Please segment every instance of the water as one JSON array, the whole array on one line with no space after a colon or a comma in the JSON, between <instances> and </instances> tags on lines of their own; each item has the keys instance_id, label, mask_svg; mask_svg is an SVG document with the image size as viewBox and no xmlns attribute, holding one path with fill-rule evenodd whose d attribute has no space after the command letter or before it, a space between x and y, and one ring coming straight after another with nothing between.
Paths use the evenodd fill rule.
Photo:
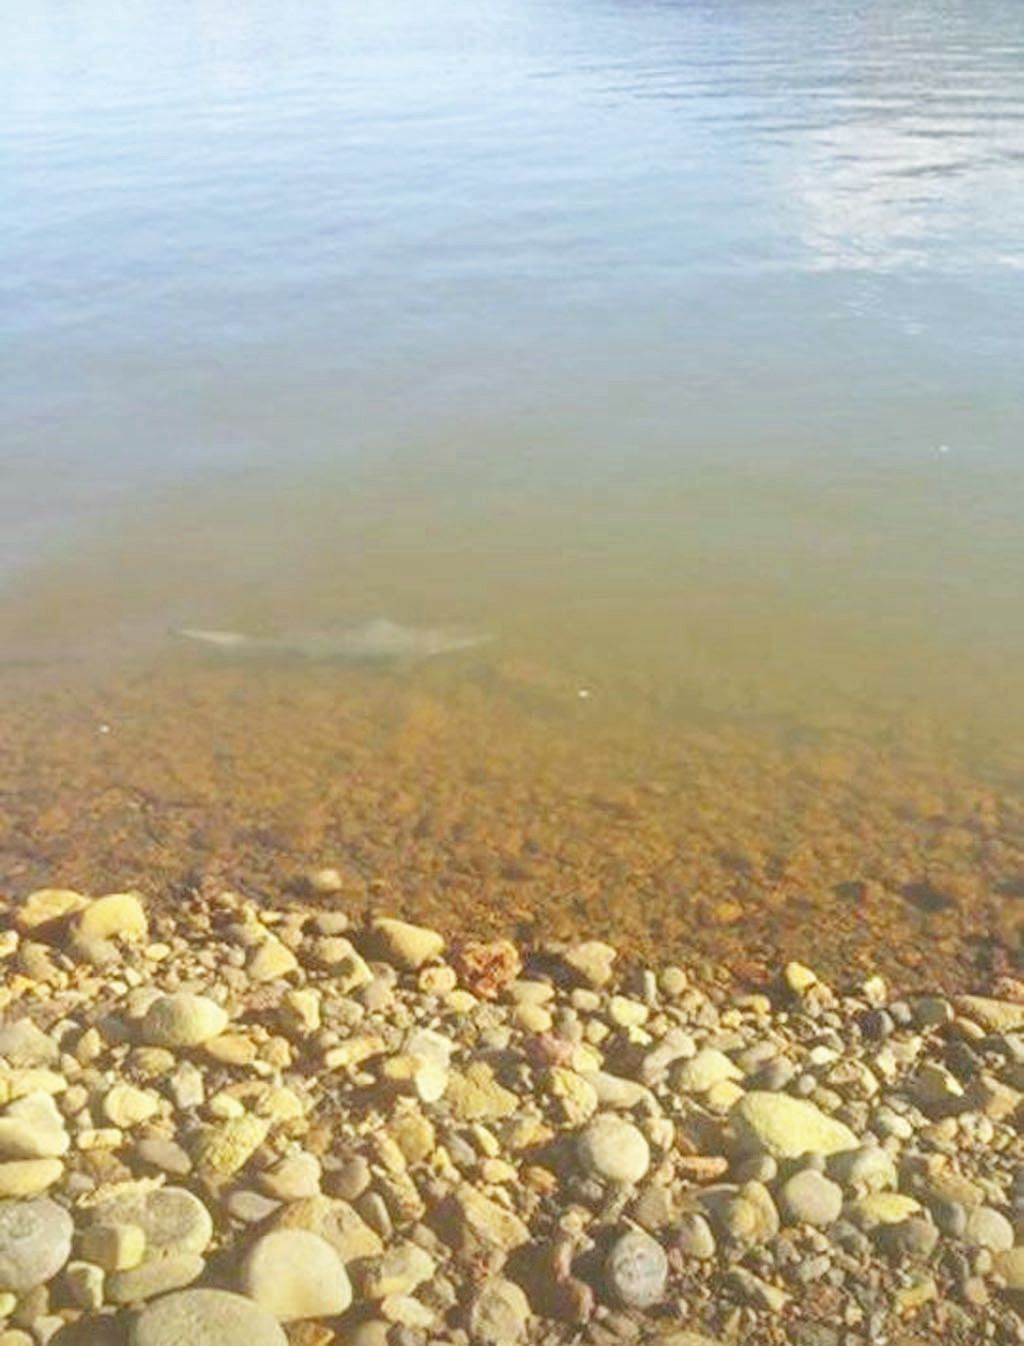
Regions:
<instances>
[{"instance_id":1,"label":"water","mask_svg":"<svg viewBox=\"0 0 1024 1346\"><path fill-rule=\"evenodd\" d=\"M0 14L1 237L0 580L9 800L81 772L101 799L114 787L80 721L107 727L111 705L143 707L166 749L185 701L204 726L181 773L222 747L242 699L251 731L237 751L276 758L279 793L322 789L324 765L281 768L281 743L324 733L301 713L338 688L366 714L346 729L366 744L380 732L380 685L349 672L218 668L176 650L166 633L176 625L234 626L271 634L377 618L476 626L498 637L486 658L412 675L388 689L415 723L425 697L451 745L450 771L484 810L513 767L480 784L479 732L496 724L525 791L580 774L619 786L665 750L674 764L709 751L715 793L748 802L747 823L771 851L781 845L776 750L801 789L836 751L869 781L896 772L877 828L869 804L823 787L837 837L868 830L912 851L881 877L899 895L956 870L964 927L1001 931L1024 864L1018 797L1024 766L1021 353L1024 318L1024 34L1014 0L910 0L903 4L733 0L542 5L532 0L439 0L439 4L97 3L82 9L45 0ZM85 817L53 851L0 844L9 883L46 864L99 876L142 861L138 835L113 857ZM936 849L934 812L908 805L923 779L974 803L938 808L952 834L977 834L977 799L998 815L990 848ZM190 860L260 847L240 839L244 810ZM609 826L600 810L566 826L597 849ZM850 878L850 857L804 883L822 894ZM244 770L248 814L266 805L266 776ZM689 815L659 825L678 851L691 843ZM325 821L309 845L331 856L340 844ZM697 736L708 731L731 744L725 760ZM147 784L157 814L174 790ZM653 824L649 802L633 812L641 832ZM961 897L967 872L982 895Z\"/></svg>"}]
</instances>

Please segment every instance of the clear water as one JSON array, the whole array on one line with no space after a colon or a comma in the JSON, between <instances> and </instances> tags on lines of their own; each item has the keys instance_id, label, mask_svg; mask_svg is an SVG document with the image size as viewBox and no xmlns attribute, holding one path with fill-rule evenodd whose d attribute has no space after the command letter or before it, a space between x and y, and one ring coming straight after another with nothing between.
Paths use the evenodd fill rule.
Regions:
<instances>
[{"instance_id":1,"label":"clear water","mask_svg":"<svg viewBox=\"0 0 1024 1346\"><path fill-rule=\"evenodd\" d=\"M0 407L0 634L6 659L156 653L175 624L302 630L373 616L481 625L513 656L525 654L619 697L666 709L783 715L923 715L967 733L984 719L1003 744L1024 725L1021 352L1024 333L1024 26L1016 0L918 0L850 6L837 0L441 1L437 4L97 3L82 7L42 0L0 13L0 325L3 395Z\"/></svg>"}]
</instances>

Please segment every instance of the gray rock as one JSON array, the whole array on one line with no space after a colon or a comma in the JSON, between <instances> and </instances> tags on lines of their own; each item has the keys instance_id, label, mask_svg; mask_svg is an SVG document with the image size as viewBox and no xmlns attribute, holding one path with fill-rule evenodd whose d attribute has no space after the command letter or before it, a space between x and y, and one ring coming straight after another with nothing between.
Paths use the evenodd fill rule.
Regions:
<instances>
[{"instance_id":1,"label":"gray rock","mask_svg":"<svg viewBox=\"0 0 1024 1346\"><path fill-rule=\"evenodd\" d=\"M273 1317L250 1300L238 1295L215 1289L196 1289L170 1294L146 1307L133 1324L130 1333L130 1346L267 1346L288 1346L284 1331Z\"/></svg>"},{"instance_id":2,"label":"gray rock","mask_svg":"<svg viewBox=\"0 0 1024 1346\"><path fill-rule=\"evenodd\" d=\"M661 1247L649 1234L637 1230L626 1233L617 1239L608 1254L604 1268L605 1285L612 1300L628 1308L647 1308L659 1303L664 1296L668 1270L667 1258Z\"/></svg>"},{"instance_id":3,"label":"gray rock","mask_svg":"<svg viewBox=\"0 0 1024 1346\"><path fill-rule=\"evenodd\" d=\"M64 1266L70 1256L74 1229L72 1219L65 1209L46 1197L28 1201L7 1201L0 1203L0 1291L22 1295L49 1280Z\"/></svg>"},{"instance_id":4,"label":"gray rock","mask_svg":"<svg viewBox=\"0 0 1024 1346\"><path fill-rule=\"evenodd\" d=\"M785 1217L792 1223L824 1227L833 1223L841 1214L843 1202L843 1192L841 1187L813 1169L805 1169L796 1173L784 1183L779 1194L779 1205Z\"/></svg>"}]
</instances>

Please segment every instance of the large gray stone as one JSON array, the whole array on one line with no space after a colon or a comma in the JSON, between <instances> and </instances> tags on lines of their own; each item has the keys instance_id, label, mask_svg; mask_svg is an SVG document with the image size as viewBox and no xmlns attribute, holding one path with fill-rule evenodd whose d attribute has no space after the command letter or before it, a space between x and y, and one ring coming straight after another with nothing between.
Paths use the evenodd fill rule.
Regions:
<instances>
[{"instance_id":1,"label":"large gray stone","mask_svg":"<svg viewBox=\"0 0 1024 1346\"><path fill-rule=\"evenodd\" d=\"M66 1210L47 1197L28 1201L7 1201L0 1203L0 1290L21 1295L46 1282L62 1268L70 1256L74 1222Z\"/></svg>"},{"instance_id":2,"label":"large gray stone","mask_svg":"<svg viewBox=\"0 0 1024 1346\"><path fill-rule=\"evenodd\" d=\"M133 1324L130 1334L130 1346L288 1346L286 1335L274 1317L245 1297L215 1289L195 1289L169 1294L146 1307Z\"/></svg>"}]
</instances>

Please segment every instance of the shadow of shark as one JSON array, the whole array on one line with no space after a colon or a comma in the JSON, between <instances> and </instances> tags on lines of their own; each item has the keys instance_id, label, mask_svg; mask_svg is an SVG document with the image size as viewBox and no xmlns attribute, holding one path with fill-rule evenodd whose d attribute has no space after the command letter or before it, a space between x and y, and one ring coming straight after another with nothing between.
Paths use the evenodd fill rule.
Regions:
<instances>
[{"instance_id":1,"label":"shadow of shark","mask_svg":"<svg viewBox=\"0 0 1024 1346\"><path fill-rule=\"evenodd\" d=\"M490 635L453 628L424 628L407 626L381 618L339 631L266 637L253 636L234 631L202 628L183 628L174 633L180 637L216 650L224 656L390 664L417 663L443 655L476 648L492 641Z\"/></svg>"}]
</instances>

